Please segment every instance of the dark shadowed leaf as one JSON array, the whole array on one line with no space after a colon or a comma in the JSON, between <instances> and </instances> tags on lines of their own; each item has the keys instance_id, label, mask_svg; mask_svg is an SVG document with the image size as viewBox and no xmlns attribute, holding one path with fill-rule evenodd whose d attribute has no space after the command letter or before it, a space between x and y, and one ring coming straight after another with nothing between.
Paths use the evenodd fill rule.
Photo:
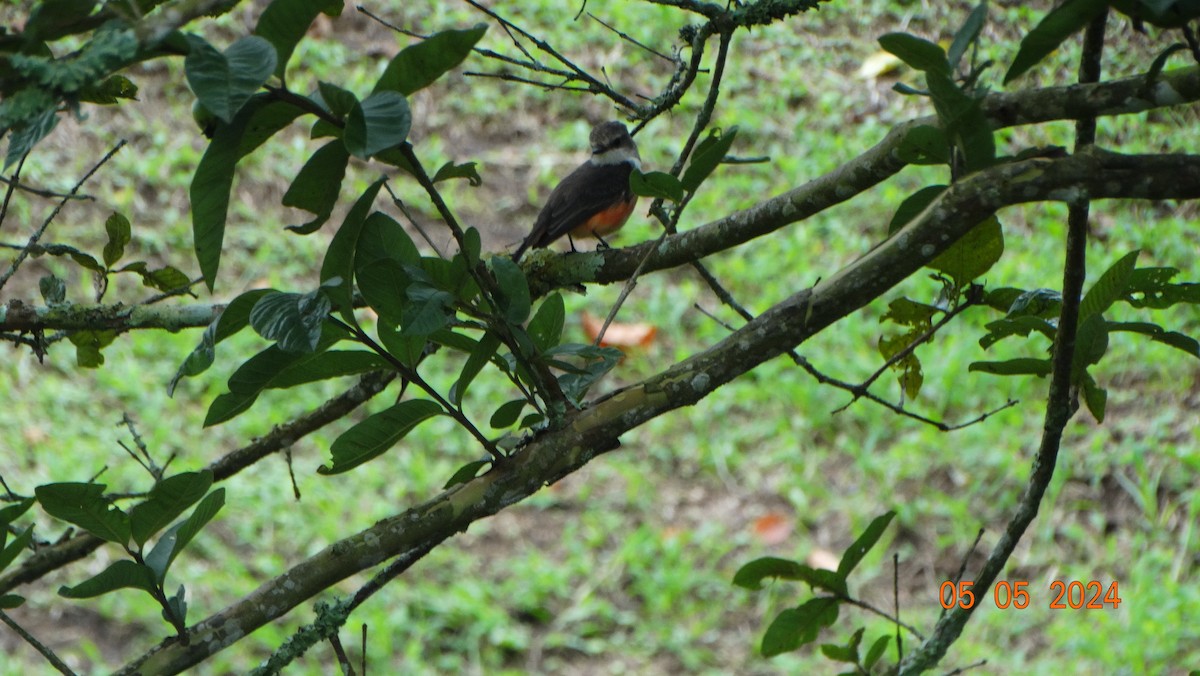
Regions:
<instances>
[{"instance_id":1,"label":"dark shadowed leaf","mask_svg":"<svg viewBox=\"0 0 1200 676\"><path fill-rule=\"evenodd\" d=\"M412 120L408 102L402 95L392 91L381 91L373 94L353 107L347 117L343 138L346 149L353 155L361 159L365 159L377 153L400 144L406 139Z\"/></svg>"},{"instance_id":2,"label":"dark shadowed leaf","mask_svg":"<svg viewBox=\"0 0 1200 676\"><path fill-rule=\"evenodd\" d=\"M957 67L970 45L977 41L987 16L987 0L982 0L970 13L964 23L956 33L948 52L947 57L952 69Z\"/></svg>"},{"instance_id":3,"label":"dark shadowed leaf","mask_svg":"<svg viewBox=\"0 0 1200 676\"><path fill-rule=\"evenodd\" d=\"M855 542L850 545L844 553L838 567L838 574L845 579L861 561L868 551L874 547L891 521L896 515L895 511L889 511L875 518Z\"/></svg>"},{"instance_id":4,"label":"dark shadowed leaf","mask_svg":"<svg viewBox=\"0 0 1200 676\"><path fill-rule=\"evenodd\" d=\"M277 62L275 50L271 43L259 36L246 36L233 43L222 54L197 35L188 35L191 50L185 59L184 66L188 82L204 108L228 124L273 73Z\"/></svg>"},{"instance_id":5,"label":"dark shadowed leaf","mask_svg":"<svg viewBox=\"0 0 1200 676\"><path fill-rule=\"evenodd\" d=\"M761 654L765 657L769 657L798 649L802 646L815 641L821 629L832 625L837 619L839 611L839 602L835 599L827 597L820 597L809 600L797 608L783 611L774 619L764 635L761 647Z\"/></svg>"},{"instance_id":6,"label":"dark shadowed leaf","mask_svg":"<svg viewBox=\"0 0 1200 676\"><path fill-rule=\"evenodd\" d=\"M143 545L151 536L171 524L177 517L203 497L211 486L213 479L212 471L205 471L182 473L159 481L151 490L146 500L133 506L130 510L129 515L133 539L139 545Z\"/></svg>"},{"instance_id":7,"label":"dark shadowed leaf","mask_svg":"<svg viewBox=\"0 0 1200 676\"><path fill-rule=\"evenodd\" d=\"M115 562L102 572L86 581L72 587L63 586L58 589L60 595L67 598L92 598L122 588L134 588L153 593L155 589L155 576L150 567L124 558Z\"/></svg>"},{"instance_id":8,"label":"dark shadowed leaf","mask_svg":"<svg viewBox=\"0 0 1200 676\"><path fill-rule=\"evenodd\" d=\"M490 465L491 460L479 460L468 463L457 470L450 478L443 487L443 490L448 489L455 485L465 483L476 477L481 469Z\"/></svg>"},{"instance_id":9,"label":"dark shadowed leaf","mask_svg":"<svg viewBox=\"0 0 1200 676\"><path fill-rule=\"evenodd\" d=\"M225 499L225 488L218 488L203 498L188 517L164 533L147 556L146 561L161 584L171 564L179 554L223 507Z\"/></svg>"},{"instance_id":10,"label":"dark shadowed leaf","mask_svg":"<svg viewBox=\"0 0 1200 676\"><path fill-rule=\"evenodd\" d=\"M447 162L438 169L433 178L433 182L435 183L450 179L460 178L464 178L468 180L470 185L476 187L482 185L482 179L478 172L477 166L477 162L468 162L460 164L456 164L452 162Z\"/></svg>"},{"instance_id":11,"label":"dark shadowed leaf","mask_svg":"<svg viewBox=\"0 0 1200 676\"><path fill-rule=\"evenodd\" d=\"M320 474L335 474L347 471L384 453L424 420L442 413L442 408L431 400L407 400L394 405L386 410L371 416L348 430L335 440L331 446L332 464L317 469Z\"/></svg>"},{"instance_id":12,"label":"dark shadowed leaf","mask_svg":"<svg viewBox=\"0 0 1200 676\"><path fill-rule=\"evenodd\" d=\"M320 278L323 285L337 278L341 280L341 284L327 289L328 294L344 321L353 326L357 325L353 312L352 286L350 282L353 278L355 255L361 230L375 199L385 179L381 178L369 186L349 211L342 225L334 236L323 261Z\"/></svg>"},{"instance_id":13,"label":"dark shadowed leaf","mask_svg":"<svg viewBox=\"0 0 1200 676\"><path fill-rule=\"evenodd\" d=\"M979 372L997 375L1030 375L1045 376L1049 374L1051 367L1049 359L1017 358L1004 361L979 361L971 363L968 370L972 372Z\"/></svg>"},{"instance_id":14,"label":"dark shadowed leaf","mask_svg":"<svg viewBox=\"0 0 1200 676\"><path fill-rule=\"evenodd\" d=\"M103 495L106 486L102 484L69 482L37 486L35 494L43 509L52 516L73 524L106 541L124 545L128 543L131 533L129 516Z\"/></svg>"},{"instance_id":15,"label":"dark shadowed leaf","mask_svg":"<svg viewBox=\"0 0 1200 676\"><path fill-rule=\"evenodd\" d=\"M527 331L539 352L543 352L557 345L561 338L565 322L565 305L561 295L556 292L546 297L542 303L527 327Z\"/></svg>"},{"instance_id":16,"label":"dark shadowed leaf","mask_svg":"<svg viewBox=\"0 0 1200 676\"><path fill-rule=\"evenodd\" d=\"M376 84L374 92L390 90L406 96L427 86L463 61L486 31L486 24L478 24L470 29L442 31L401 51L388 65Z\"/></svg>"},{"instance_id":17,"label":"dark shadowed leaf","mask_svg":"<svg viewBox=\"0 0 1200 676\"><path fill-rule=\"evenodd\" d=\"M305 294L276 292L265 295L256 303L250 313L249 321L254 330L265 339L276 341L281 349L287 352L312 352L316 349L322 335L322 329L332 305L324 290L319 289Z\"/></svg>"},{"instance_id":18,"label":"dark shadowed leaf","mask_svg":"<svg viewBox=\"0 0 1200 676\"><path fill-rule=\"evenodd\" d=\"M521 324L528 318L531 306L530 292L526 278L522 269L507 256L496 256L489 260L490 265L498 283L501 294L499 301L506 320L513 324Z\"/></svg>"},{"instance_id":19,"label":"dark shadowed leaf","mask_svg":"<svg viewBox=\"0 0 1200 676\"><path fill-rule=\"evenodd\" d=\"M323 13L332 16L337 16L344 6L343 0L274 0L263 10L255 29L255 33L268 41L273 45L278 56L274 71L275 76L283 78L287 63L295 47L304 36L318 14Z\"/></svg>"},{"instance_id":20,"label":"dark shadowed leaf","mask_svg":"<svg viewBox=\"0 0 1200 676\"><path fill-rule=\"evenodd\" d=\"M1107 269L1086 293L1080 304L1079 311L1080 323L1095 315L1100 314L1108 310L1114 302L1127 295L1129 281L1136 265L1136 260L1140 252L1140 249L1125 255Z\"/></svg>"},{"instance_id":21,"label":"dark shadowed leaf","mask_svg":"<svg viewBox=\"0 0 1200 676\"><path fill-rule=\"evenodd\" d=\"M1007 84L1031 68L1056 49L1070 36L1081 30L1108 7L1105 0L1066 0L1048 13L1037 26L1022 39L1018 52L1004 78L1004 84Z\"/></svg>"},{"instance_id":22,"label":"dark shadowed leaf","mask_svg":"<svg viewBox=\"0 0 1200 676\"><path fill-rule=\"evenodd\" d=\"M282 205L299 208L314 214L314 218L306 223L299 225L290 225L286 228L299 234L310 234L320 228L328 219L337 201L349 157L344 143L336 139L317 150L309 159L297 175L282 198Z\"/></svg>"},{"instance_id":23,"label":"dark shadowed leaf","mask_svg":"<svg viewBox=\"0 0 1200 676\"><path fill-rule=\"evenodd\" d=\"M630 187L636 195L653 198L659 198L677 202L682 201L684 196L684 187L678 179L664 172L653 171L644 173L634 169L630 176Z\"/></svg>"},{"instance_id":24,"label":"dark shadowed leaf","mask_svg":"<svg viewBox=\"0 0 1200 676\"><path fill-rule=\"evenodd\" d=\"M938 45L925 39L905 33L888 33L878 38L879 45L886 51L895 55L915 70L934 72L948 75L951 70L945 51Z\"/></svg>"},{"instance_id":25,"label":"dark shadowed leaf","mask_svg":"<svg viewBox=\"0 0 1200 676\"><path fill-rule=\"evenodd\" d=\"M708 136L699 143L693 153L691 160L680 181L684 189L688 192L695 192L703 182L725 158L737 134L737 126L730 128L723 133L720 129L710 130Z\"/></svg>"},{"instance_id":26,"label":"dark shadowed leaf","mask_svg":"<svg viewBox=\"0 0 1200 676\"><path fill-rule=\"evenodd\" d=\"M525 406L529 403L524 399L517 399L501 405L492 415L489 423L492 428L497 429L507 428L515 424Z\"/></svg>"}]
</instances>

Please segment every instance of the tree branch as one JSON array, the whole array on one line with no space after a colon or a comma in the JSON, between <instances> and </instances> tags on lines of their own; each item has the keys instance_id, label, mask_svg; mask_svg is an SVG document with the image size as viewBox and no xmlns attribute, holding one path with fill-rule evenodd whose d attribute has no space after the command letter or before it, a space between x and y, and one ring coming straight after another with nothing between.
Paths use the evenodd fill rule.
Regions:
<instances>
[{"instance_id":1,"label":"tree branch","mask_svg":"<svg viewBox=\"0 0 1200 676\"><path fill-rule=\"evenodd\" d=\"M169 640L128 664L120 673L175 673L192 666L339 581L394 557L435 546L471 524L523 499L618 446L621 435L664 413L694 404L733 379L801 343L870 302L924 266L998 208L1009 204L1074 195L1099 198L1133 183L1138 197L1200 199L1200 156L1128 157L1093 149L1062 159L1033 159L1000 166L974 174L950 188L928 209L879 247L813 287L785 299L715 345L638 384L603 396L589 408L567 414L564 427L536 436L510 458L507 464L333 544L191 629L189 646Z\"/></svg>"}]
</instances>

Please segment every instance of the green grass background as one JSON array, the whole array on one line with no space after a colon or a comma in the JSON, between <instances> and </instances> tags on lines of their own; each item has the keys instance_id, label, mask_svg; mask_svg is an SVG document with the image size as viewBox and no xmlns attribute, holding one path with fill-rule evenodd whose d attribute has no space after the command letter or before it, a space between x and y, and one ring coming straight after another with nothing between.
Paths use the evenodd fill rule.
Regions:
<instances>
[{"instance_id":1,"label":"green grass background","mask_svg":"<svg viewBox=\"0 0 1200 676\"><path fill-rule=\"evenodd\" d=\"M968 569L976 569L1020 497L1040 434L1045 381L967 373L970 361L1043 353L1045 341L1006 341L985 352L976 343L992 313L973 310L919 352L927 380L914 410L954 423L1018 398L1020 405L949 435L862 401L835 415L849 395L818 385L787 360L773 360L693 407L662 417L623 437L623 448L441 546L356 612L341 638L355 656L364 622L371 673L834 673L839 669L813 649L764 661L756 651L766 619L807 597L808 589L780 582L753 594L729 584L738 566L763 554L801 559L844 549L876 514L895 508L899 516L852 580L852 591L879 607L892 608L892 553L897 554L901 616L927 632L938 616L937 587L957 570L979 528L987 529ZM1083 411L1071 421L1051 491L1003 577L1030 581L1031 608L998 610L987 599L943 664L947 669L981 663L971 673L1182 673L1200 667L1198 566L1200 562L1196 361L1181 352L1122 334L1095 375L1110 392L1108 419L1099 426ZM105 350L104 368L79 372L68 344L56 344L42 365L27 351L0 346L0 474L23 495L40 483L101 477L114 491L145 488L145 477L116 444L129 436L117 423L127 411L159 461L176 452L175 470L198 468L339 392L348 381L266 394L249 412L217 428L201 429L205 410L237 364L262 346L248 335L221 345L216 367L167 398L164 385L200 336L194 332L126 334ZM779 25L737 33L714 124L739 127L736 154L770 157L767 163L721 167L690 207L682 227L694 227L827 172L875 144L895 122L932 112L926 101L893 93L890 79L865 80L854 75L881 33L902 29L933 39L948 38L967 11L877 0L866 4L833 3ZM305 438L291 449L300 501L295 499L284 459L270 458L226 482L228 506L173 569L173 581L188 585L192 621L209 616L328 544L435 493L457 467L481 455L467 436L442 419L428 423L382 458L344 476L316 476L339 432L389 401L387 393L348 419ZM100 251L104 219L113 209L130 216L135 233L128 257L173 264L194 275L186 186L205 145L188 119L190 100L179 61L134 68L141 101L63 123L26 166L24 181L65 190L118 138L131 143L84 190L98 199L67 208L46 238ZM604 100L455 73L413 97L414 142L426 165L477 160L486 185L447 184L448 203L498 251L519 242L553 182L580 160L589 124L617 115ZM759 311L832 273L882 238L898 201L925 184L946 179L938 169L910 168L853 201L707 261L716 275L751 311ZM314 144L299 129L241 166L215 301L256 286L305 288L313 283L334 223L307 239L281 231L297 219L277 202ZM19 591L30 600L15 616L83 671L108 671L167 635L156 607L132 590L68 605L54 591L100 571L118 552L107 549ZM691 271L676 270L643 278L618 319L656 324L657 342L630 356L600 388L636 381L721 339L727 330L694 308L695 303L736 324ZM1133 248L1143 249L1140 265L1178 266L1183 281L1199 278L1197 208L1189 203L1094 204L1088 280ZM495 8L628 92L652 96L670 67L557 2L503 3ZM394 50L409 43L349 10L294 55L289 86L307 92L322 78L365 93ZM1002 211L1007 254L985 279L988 286L1059 287L1065 208L1048 203ZM819 369L846 380L863 379L882 363L876 349L886 302L901 295L932 302L938 285L921 274L801 348ZM1100 144L1127 152L1196 151L1196 106L1101 121ZM593 0L586 9L645 43L669 52L687 16L665 7ZM245 673L312 615L307 605L209 660L196 673ZM979 58L998 61L985 78L995 89L1021 35L1045 13L1039 7L993 7ZM379 2L369 8L396 24L424 34L483 20L465 4ZM666 169L685 136L707 78L677 112L653 122L638 138L646 165ZM1174 36L1139 35L1114 17L1105 74L1138 73ZM1101 611L1047 609L1050 580L1119 582L1122 605ZM86 303L92 282L66 261L42 259L29 263L5 295L35 301L38 275L50 271L69 280L69 297ZM1002 154L1039 144L1071 145L1068 122L998 133ZM568 297L569 331L583 341L578 316L606 313L621 289L611 286ZM49 211L47 202L25 198L15 203L0 238L19 242ZM1077 49L1071 44L1014 87L1071 82ZM892 629L878 617L848 609L821 642L841 642L862 625L869 640ZM1151 318L1174 330L1200 335L1200 313L1191 308L1160 312L1114 311L1114 319ZM513 394L487 373L471 390L469 408L482 419ZM30 649L0 632L8 652L0 674L22 674L47 668ZM448 239L414 184L397 177L394 187L435 237ZM205 31L219 45L247 32L257 14L251 5ZM288 673L331 673L337 666L324 644L290 667ZM659 231L639 213L614 244L647 240ZM790 529L782 541L766 541L754 526L764 516L782 517ZM342 190L350 202L382 168L359 166ZM115 283L108 300L134 301L150 294L132 278ZM451 359L429 367L431 379L449 385L461 364ZM493 25L482 45L515 54L509 39ZM496 72L497 66L473 56L462 70ZM39 537L55 539L62 525L40 520ZM875 389L895 399L900 390L885 377ZM349 594L366 579L360 576L333 590ZM900 69L896 77L919 86L917 75Z\"/></svg>"}]
</instances>

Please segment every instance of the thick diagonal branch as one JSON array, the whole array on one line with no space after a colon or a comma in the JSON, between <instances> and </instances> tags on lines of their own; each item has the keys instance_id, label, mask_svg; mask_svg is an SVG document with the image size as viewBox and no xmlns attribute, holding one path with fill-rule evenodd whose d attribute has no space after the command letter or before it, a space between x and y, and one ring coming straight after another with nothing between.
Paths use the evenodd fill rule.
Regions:
<instances>
[{"instance_id":1,"label":"thick diagonal branch","mask_svg":"<svg viewBox=\"0 0 1200 676\"><path fill-rule=\"evenodd\" d=\"M339 581L396 556L431 547L580 468L599 455L617 447L621 435L664 413L694 404L738 376L796 346L870 302L918 270L988 216L1005 206L1033 201L1130 197L1153 199L1200 199L1200 155L1124 156L1093 149L1067 158L1029 160L997 167L972 175L949 189L918 217L885 243L813 287L780 302L720 342L645 381L612 394L569 416L564 427L535 437L502 468L451 489L426 502L335 543L191 629L189 646L167 641L125 667L121 673L176 673L200 662Z\"/></svg>"}]
</instances>

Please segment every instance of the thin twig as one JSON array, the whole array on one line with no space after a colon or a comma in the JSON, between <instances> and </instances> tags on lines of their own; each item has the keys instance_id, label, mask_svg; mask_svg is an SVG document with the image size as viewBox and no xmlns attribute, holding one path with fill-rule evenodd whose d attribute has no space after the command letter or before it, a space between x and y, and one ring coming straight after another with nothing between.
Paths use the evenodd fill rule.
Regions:
<instances>
[{"instance_id":1,"label":"thin twig","mask_svg":"<svg viewBox=\"0 0 1200 676\"><path fill-rule=\"evenodd\" d=\"M635 39L604 21L591 12L587 12L588 16L623 39L648 52L672 64L676 63L676 60L667 56Z\"/></svg>"},{"instance_id":2,"label":"thin twig","mask_svg":"<svg viewBox=\"0 0 1200 676\"><path fill-rule=\"evenodd\" d=\"M95 201L95 196L88 194L84 194L72 195L34 187L18 183L16 177L11 179L0 176L0 182L21 191L37 196L49 199L64 199L84 201Z\"/></svg>"},{"instance_id":3,"label":"thin twig","mask_svg":"<svg viewBox=\"0 0 1200 676\"><path fill-rule=\"evenodd\" d=\"M555 90L581 92L591 92L593 88L584 86L564 84L558 84L535 80L503 72L497 73L489 73L474 71L464 71L463 76L474 77L489 78L513 82L535 86L547 90Z\"/></svg>"},{"instance_id":4,"label":"thin twig","mask_svg":"<svg viewBox=\"0 0 1200 676\"><path fill-rule=\"evenodd\" d=\"M978 531L975 539L970 548L964 553L957 571L951 580L955 586L961 581L968 565L971 555L975 552L984 533L985 529L981 527ZM948 609L944 604L944 598L941 616L945 615Z\"/></svg>"},{"instance_id":5,"label":"thin twig","mask_svg":"<svg viewBox=\"0 0 1200 676\"><path fill-rule=\"evenodd\" d=\"M70 198L64 197L45 220L37 231L30 237L28 242L12 263L9 270L0 278L0 288L3 288L10 278L14 275L51 223L66 204ZM122 139L97 162L75 185L67 195L75 195L86 181L125 145L126 141Z\"/></svg>"},{"instance_id":6,"label":"thin twig","mask_svg":"<svg viewBox=\"0 0 1200 676\"><path fill-rule=\"evenodd\" d=\"M402 212L411 225L421 236L436 254L442 259L446 259L447 255L436 245L426 231L418 224L401 199L395 193L392 188L390 180L383 183L385 189L391 197L394 205Z\"/></svg>"},{"instance_id":7,"label":"thin twig","mask_svg":"<svg viewBox=\"0 0 1200 676\"><path fill-rule=\"evenodd\" d=\"M8 189L6 190L3 202L0 206L0 226L2 226L6 218L11 199L19 182L20 175L25 161L28 155L28 151L22 155L14 172L11 182L6 181L8 184Z\"/></svg>"},{"instance_id":8,"label":"thin twig","mask_svg":"<svg viewBox=\"0 0 1200 676\"><path fill-rule=\"evenodd\" d=\"M42 655L54 668L64 675L75 676L75 674L66 663L61 660L49 647L40 642L16 622L6 613L0 609L0 620L6 624Z\"/></svg>"}]
</instances>

